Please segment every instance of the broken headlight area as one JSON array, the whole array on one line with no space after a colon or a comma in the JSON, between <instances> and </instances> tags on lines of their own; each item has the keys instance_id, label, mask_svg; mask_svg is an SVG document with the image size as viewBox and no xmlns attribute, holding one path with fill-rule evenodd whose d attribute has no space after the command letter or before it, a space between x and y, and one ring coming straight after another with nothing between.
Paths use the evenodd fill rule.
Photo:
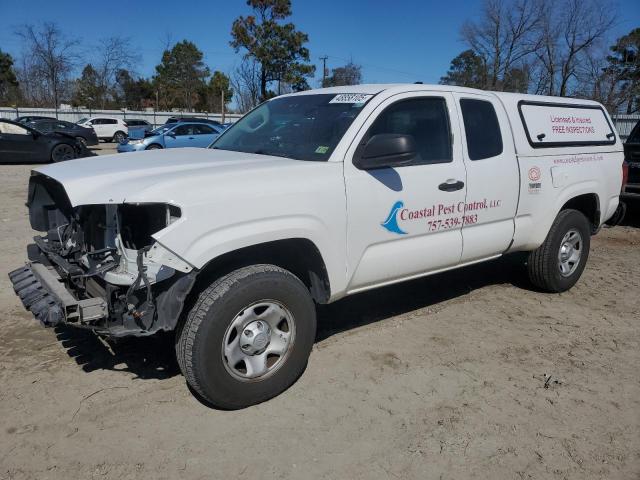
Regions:
<instances>
[{"instance_id":1,"label":"broken headlight area","mask_svg":"<svg viewBox=\"0 0 640 480\"><path fill-rule=\"evenodd\" d=\"M173 329L181 312L182 304L195 279L195 273L190 265L155 240L152 236L180 218L181 214L179 207L165 203L83 205L72 208L64 190L58 182L43 176L33 176L30 184L28 205L31 224L34 229L46 234L34 237L35 244L28 248L30 264L13 275L12 281L24 304L44 323L49 325L61 322L77 324L107 335L148 335L157 331ZM48 311L43 305L43 298L53 305ZM53 316L50 311L60 311Z\"/></svg>"}]
</instances>

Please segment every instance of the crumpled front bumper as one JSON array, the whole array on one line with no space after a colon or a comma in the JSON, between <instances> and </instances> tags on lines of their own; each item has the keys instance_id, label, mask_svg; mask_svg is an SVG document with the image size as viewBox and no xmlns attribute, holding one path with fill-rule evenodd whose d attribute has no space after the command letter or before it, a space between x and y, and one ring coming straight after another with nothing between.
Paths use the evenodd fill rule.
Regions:
<instances>
[{"instance_id":1,"label":"crumpled front bumper","mask_svg":"<svg viewBox=\"0 0 640 480\"><path fill-rule=\"evenodd\" d=\"M32 262L23 267L9 273L9 278L13 285L14 290L21 300L26 309L32 312L36 318L45 326L52 327L62 323L75 324L79 326L88 325L107 316L107 302L101 298L92 298L77 300L66 288L61 278L53 267L48 267L40 263Z\"/></svg>"}]
</instances>

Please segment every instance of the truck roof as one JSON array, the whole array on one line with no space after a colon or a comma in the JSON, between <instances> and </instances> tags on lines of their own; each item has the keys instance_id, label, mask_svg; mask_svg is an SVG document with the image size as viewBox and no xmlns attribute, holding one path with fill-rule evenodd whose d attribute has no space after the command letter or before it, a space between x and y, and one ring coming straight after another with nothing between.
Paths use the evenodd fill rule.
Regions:
<instances>
[{"instance_id":1,"label":"truck roof","mask_svg":"<svg viewBox=\"0 0 640 480\"><path fill-rule=\"evenodd\" d=\"M396 84L364 84L313 89L294 93L282 96L296 95L321 94L357 93L368 94L377 94L383 91L389 91L391 94L395 89L399 92L416 91L435 91L452 92L472 94L492 94L499 98L505 103L517 102L522 100L552 102L557 103L563 103L601 105L593 100L552 96L536 95L517 93L490 91L450 85L411 83L398 83Z\"/></svg>"}]
</instances>

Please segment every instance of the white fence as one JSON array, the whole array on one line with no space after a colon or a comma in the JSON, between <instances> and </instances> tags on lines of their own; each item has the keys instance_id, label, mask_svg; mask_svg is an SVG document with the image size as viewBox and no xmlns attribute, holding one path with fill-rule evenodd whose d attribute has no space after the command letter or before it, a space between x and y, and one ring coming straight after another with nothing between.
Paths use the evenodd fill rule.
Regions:
<instances>
[{"instance_id":1,"label":"white fence","mask_svg":"<svg viewBox=\"0 0 640 480\"><path fill-rule=\"evenodd\" d=\"M625 115L621 114L612 115L613 122L623 142L626 140L634 126L640 121L640 114Z\"/></svg>"},{"instance_id":2,"label":"white fence","mask_svg":"<svg viewBox=\"0 0 640 480\"><path fill-rule=\"evenodd\" d=\"M208 118L222 122L222 115L213 113L201 112L192 112L174 111L168 112L121 110L68 109L38 108L24 108L0 107L0 118L13 119L20 116L46 116L56 118L74 123L85 117L106 116L124 119L143 119L156 126L164 124L169 117L176 116L190 116ZM234 122L243 115L238 114L225 114L224 122Z\"/></svg>"}]
</instances>

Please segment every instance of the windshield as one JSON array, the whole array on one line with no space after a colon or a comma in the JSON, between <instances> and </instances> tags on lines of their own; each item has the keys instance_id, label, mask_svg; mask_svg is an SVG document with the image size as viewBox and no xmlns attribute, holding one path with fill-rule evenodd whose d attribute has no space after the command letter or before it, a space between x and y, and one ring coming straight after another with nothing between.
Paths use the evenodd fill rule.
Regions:
<instances>
[{"instance_id":1,"label":"windshield","mask_svg":"<svg viewBox=\"0 0 640 480\"><path fill-rule=\"evenodd\" d=\"M260 154L281 156L294 159L320 161L327 160L347 129L372 95L362 94L312 94L277 98L259 106L228 129L212 144L210 148Z\"/></svg>"}]
</instances>

